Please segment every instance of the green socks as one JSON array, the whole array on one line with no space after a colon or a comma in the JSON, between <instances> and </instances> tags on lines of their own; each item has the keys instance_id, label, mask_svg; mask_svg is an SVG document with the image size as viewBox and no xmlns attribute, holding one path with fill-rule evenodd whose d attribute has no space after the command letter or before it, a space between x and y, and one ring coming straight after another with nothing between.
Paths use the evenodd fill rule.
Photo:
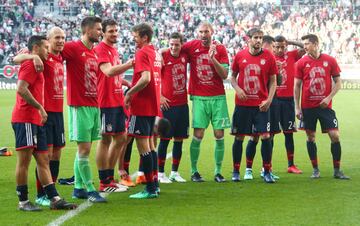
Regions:
<instances>
[{"instance_id":1,"label":"green socks","mask_svg":"<svg viewBox=\"0 0 360 226\"><path fill-rule=\"evenodd\" d=\"M215 156L215 175L221 173L222 162L224 157L224 148L225 150L224 143L224 138L221 138L216 140L214 156Z\"/></svg>"},{"instance_id":2,"label":"green socks","mask_svg":"<svg viewBox=\"0 0 360 226\"><path fill-rule=\"evenodd\" d=\"M193 137L190 147L190 151L191 169L191 173L194 174L196 172L198 172L197 166L197 162L199 157L200 150L200 146L201 140L197 139L198 138Z\"/></svg>"},{"instance_id":3,"label":"green socks","mask_svg":"<svg viewBox=\"0 0 360 226\"><path fill-rule=\"evenodd\" d=\"M89 157L87 156L83 156L85 157L78 157L78 167L80 174L82 180L88 192L96 191L96 190L93 184L92 175L89 163Z\"/></svg>"},{"instance_id":4,"label":"green socks","mask_svg":"<svg viewBox=\"0 0 360 226\"><path fill-rule=\"evenodd\" d=\"M82 189L84 188L83 183L80 172L79 167L78 154L77 152L74 160L74 188L78 189Z\"/></svg>"}]
</instances>

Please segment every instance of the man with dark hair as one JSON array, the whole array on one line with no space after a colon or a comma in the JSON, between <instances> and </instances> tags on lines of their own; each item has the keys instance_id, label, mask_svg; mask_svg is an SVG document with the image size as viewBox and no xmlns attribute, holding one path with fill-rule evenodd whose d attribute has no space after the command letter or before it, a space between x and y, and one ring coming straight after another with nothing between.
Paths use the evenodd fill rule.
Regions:
<instances>
[{"instance_id":1,"label":"man with dark hair","mask_svg":"<svg viewBox=\"0 0 360 226\"><path fill-rule=\"evenodd\" d=\"M271 121L271 126L275 132L274 134L283 131L285 138L285 144L288 162L288 173L300 174L303 172L298 169L294 163L294 145L293 132L296 132L294 100L293 94L294 84L295 64L305 53L302 43L287 40L284 36L280 35L275 37L274 49L274 53L280 76L281 74L281 81L277 87L276 98L272 101L276 103L276 107L272 109L272 113L276 120ZM295 49L291 51L287 51L287 45L293 45L301 48L299 49Z\"/></svg>"},{"instance_id":2,"label":"man with dark hair","mask_svg":"<svg viewBox=\"0 0 360 226\"><path fill-rule=\"evenodd\" d=\"M16 190L19 198L19 210L28 211L38 211L42 209L32 204L28 199L27 174L32 155L35 157L37 165L37 173L42 186L50 202L50 209L76 209L76 204L68 203L65 200L60 198L52 179L49 167L49 156L43 153L47 153L46 134L44 123L48 120L48 115L45 110L43 101L44 95L44 76L42 72L36 72L35 68L31 60L27 60L22 63L20 68L16 100L12 115L12 125L15 133L16 143L16 149L18 152L18 159L16 169L16 182L17 186ZM33 36L29 39L28 46L28 50L33 54L37 54L42 61L47 60L49 44L45 37L41 36Z\"/></svg>"},{"instance_id":3,"label":"man with dark hair","mask_svg":"<svg viewBox=\"0 0 360 226\"><path fill-rule=\"evenodd\" d=\"M315 138L317 121L320 121L321 128L323 133L328 133L331 141L331 151L333 159L334 174L332 175L337 179L351 179L340 170L341 150L340 139L338 127L338 121L335 112L332 108L332 99L341 88L340 69L335 59L329 55L321 53L319 49L319 41L317 36L313 34L309 34L302 37L304 48L307 54L297 62L294 85L295 110L296 116L303 123L302 128L306 131L307 139L307 149L313 168L313 172L310 178L320 178L320 172L318 167L317 152L317 147L315 142ZM300 92L301 94L301 108L300 105Z\"/></svg>"},{"instance_id":4,"label":"man with dark hair","mask_svg":"<svg viewBox=\"0 0 360 226\"><path fill-rule=\"evenodd\" d=\"M92 202L107 202L104 198L99 195L94 186L89 162L89 158L92 142L101 138L100 133L100 112L98 108L97 89L97 78L98 68L97 57L93 46L95 42L98 42L102 31L101 18L95 17L85 17L81 23L82 32L82 36L80 40L65 43L64 49L61 54L66 61L67 77L67 102L69 106L69 132L71 141L76 141L78 148L74 163L74 172L75 178L73 198L87 199Z\"/></svg>"},{"instance_id":5,"label":"man with dark hair","mask_svg":"<svg viewBox=\"0 0 360 226\"><path fill-rule=\"evenodd\" d=\"M181 52L181 48L183 44L183 37L180 33L176 32L170 35L169 42L169 50L162 53L163 65L161 76L161 82L162 84L161 89L162 93L161 100L161 107L164 118L169 119L171 126L169 133L160 136L160 142L158 147L159 163L159 179L160 183L171 183L171 181L186 182L180 175L178 172L178 168L181 160L183 139L188 138L189 126L189 111L187 101L187 68L188 58L186 54ZM172 169L169 180L164 172L165 160L166 162L167 149L169 142L174 137L174 141L172 153Z\"/></svg>"},{"instance_id":6,"label":"man with dark hair","mask_svg":"<svg viewBox=\"0 0 360 226\"><path fill-rule=\"evenodd\" d=\"M122 65L116 47L118 35L118 27L117 22L111 19L107 19L102 22L103 40L94 49L97 55L97 61L99 66L98 75L98 82L97 86L98 90L98 100L101 113L101 128L102 138L98 144L97 148L96 159L99 174L100 184L99 192L120 192L127 191L127 187L115 182L114 177L114 169L121 150L126 143L125 113L123 107L124 103L124 99L122 87L123 83L128 86L131 85L121 78L124 76L121 74L132 67L132 60L130 60L126 63Z\"/></svg>"},{"instance_id":7,"label":"man with dark hair","mask_svg":"<svg viewBox=\"0 0 360 226\"><path fill-rule=\"evenodd\" d=\"M45 124L48 150L50 161L49 163L51 175L55 183L59 173L61 150L65 145L64 125L63 114L63 92L64 70L63 60L60 54L64 47L65 39L65 33L60 27L54 27L49 30L47 37L50 45L48 58L43 62L44 86L47 89L44 89L44 107L48 115L48 119ZM46 196L41 184L37 173L36 172L37 195L36 204L44 206L50 206L50 201ZM20 54L14 58L14 62L21 63L26 60L33 60L36 62L40 62L39 56L35 54Z\"/></svg>"},{"instance_id":8,"label":"man with dark hair","mask_svg":"<svg viewBox=\"0 0 360 226\"><path fill-rule=\"evenodd\" d=\"M146 178L146 187L144 191L131 195L130 198L141 199L154 198L158 197L159 187L158 189L157 168L157 155L155 151L155 146L152 138L154 125L156 116L160 116L160 91L161 69L161 55L155 51L154 47L151 43L151 40L153 33L152 27L144 22L133 27L132 32L137 50L135 56L135 60L134 73L132 81L132 86L125 96L125 106L130 108L130 115L128 135L134 137L139 151L143 166L143 170Z\"/></svg>"},{"instance_id":9,"label":"man with dark hair","mask_svg":"<svg viewBox=\"0 0 360 226\"><path fill-rule=\"evenodd\" d=\"M249 38L248 43L249 47L237 53L233 62L232 67L233 72L231 79L231 83L236 92L236 106L234 112L231 132L235 137L233 145L233 162L234 166L232 180L235 181L240 181L240 176L239 172L242 153L242 145L245 135L260 135L262 142L261 150L263 161L263 166L265 171L263 180L267 183L273 183L275 182L270 173L271 163L271 146L270 133L269 110L276 88L276 74L278 73L274 56L267 50L262 48L263 32L257 28L253 28L248 33Z\"/></svg>"},{"instance_id":10,"label":"man with dark hair","mask_svg":"<svg viewBox=\"0 0 360 226\"><path fill-rule=\"evenodd\" d=\"M190 147L191 169L191 180L194 182L203 182L204 180L198 171L197 164L200 152L200 145L205 133L205 129L212 123L215 140L214 157L215 155L215 173L214 180L220 183L226 181L221 173L222 163L224 156L225 145L224 144L224 129L230 127L230 120L228 115L228 111L225 92L223 82L228 76L228 69L229 61L226 49L223 45L217 43L212 40L212 36L214 32L212 25L208 22L203 21L199 25L197 31L200 39L193 40L186 43L182 46L182 51L188 55L190 63L190 73L189 90L190 98L193 102L193 121L192 125L194 132Z\"/></svg>"}]
</instances>

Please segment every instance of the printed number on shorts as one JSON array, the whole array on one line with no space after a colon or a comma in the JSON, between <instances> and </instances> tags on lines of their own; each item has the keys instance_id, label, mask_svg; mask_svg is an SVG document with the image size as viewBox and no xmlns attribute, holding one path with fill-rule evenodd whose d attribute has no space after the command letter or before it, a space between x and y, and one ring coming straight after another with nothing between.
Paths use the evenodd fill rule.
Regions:
<instances>
[{"instance_id":1,"label":"printed number on shorts","mask_svg":"<svg viewBox=\"0 0 360 226\"><path fill-rule=\"evenodd\" d=\"M267 126L266 128L269 133L270 129L270 122L269 123L268 121Z\"/></svg>"},{"instance_id":2,"label":"printed number on shorts","mask_svg":"<svg viewBox=\"0 0 360 226\"><path fill-rule=\"evenodd\" d=\"M288 129L291 130L293 129L294 123L293 121L288 121L289 125Z\"/></svg>"},{"instance_id":3,"label":"printed number on shorts","mask_svg":"<svg viewBox=\"0 0 360 226\"><path fill-rule=\"evenodd\" d=\"M336 128L338 127L338 124L337 119L334 119L333 122Z\"/></svg>"}]
</instances>

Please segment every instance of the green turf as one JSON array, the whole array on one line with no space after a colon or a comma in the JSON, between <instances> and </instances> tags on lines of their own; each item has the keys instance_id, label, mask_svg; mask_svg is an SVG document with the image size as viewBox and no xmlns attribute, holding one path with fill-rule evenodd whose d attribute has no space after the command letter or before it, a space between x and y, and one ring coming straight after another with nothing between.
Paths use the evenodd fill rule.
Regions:
<instances>
[{"instance_id":1,"label":"green turf","mask_svg":"<svg viewBox=\"0 0 360 226\"><path fill-rule=\"evenodd\" d=\"M295 135L296 148L295 159L297 165L305 172L301 175L290 175L285 173L287 164L282 135L276 136L273 163L274 170L281 178L279 182L273 185L265 184L260 180L258 172L261 166L261 160L259 150L255 158L254 166L255 180L248 182L216 184L213 180L214 161L212 133L209 129L202 143L199 164L199 170L207 181L201 184L193 183L162 185L160 198L153 200L129 200L128 195L141 190L142 186L131 189L128 193L112 194L108 197L109 203L94 205L68 221L63 225L246 225L359 225L360 219L360 202L359 197L360 179L359 150L360 143L358 139L360 122L357 118L360 114L360 108L359 104L360 92L343 90L336 96L334 105L339 121L343 153L342 165L345 172L352 177L352 181L339 181L332 178L332 163L329 138L325 135L318 134L317 140L322 178L318 180L310 180L311 166L307 156L304 133L300 132ZM40 213L24 213L16 210L17 204L14 174L16 155L11 157L0 157L0 185L1 191L0 202L0 225L44 225L67 212L46 210ZM0 146L9 146L13 151L14 141L13 133L10 123L11 112L15 98L15 91L0 91L0 104L1 108L0 123ZM71 176L75 145L69 142L64 150L61 163L60 177ZM231 180L232 162L231 149L233 140L227 129L225 140L226 151L223 166L223 173L227 180ZM189 179L190 175L189 152L189 141L185 141L180 171L184 178ZM29 195L33 200L35 196L34 167L34 160L29 171ZM68 186L57 186L60 192L66 199L71 200L72 187ZM231 114L234 107L234 92L228 92L229 110ZM133 154L131 164L131 172L135 171L138 164L138 154ZM98 184L93 151L91 161L96 187ZM244 154L240 173L244 173ZM170 160L166 164L166 173L170 170Z\"/></svg>"}]
</instances>

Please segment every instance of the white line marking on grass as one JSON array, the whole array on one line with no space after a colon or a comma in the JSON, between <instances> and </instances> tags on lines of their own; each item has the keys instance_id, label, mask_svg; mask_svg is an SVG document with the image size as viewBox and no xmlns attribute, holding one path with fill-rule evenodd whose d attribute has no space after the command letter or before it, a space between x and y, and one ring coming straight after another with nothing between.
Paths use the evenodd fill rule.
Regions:
<instances>
[{"instance_id":1,"label":"white line marking on grass","mask_svg":"<svg viewBox=\"0 0 360 226\"><path fill-rule=\"evenodd\" d=\"M53 221L48 224L47 226L57 226L61 225L66 221L76 216L82 212L83 211L95 204L89 201L85 201L85 202L79 205L76 210L71 210L67 212L63 215L59 217ZM100 193L102 197L107 197L107 196L112 193ZM171 152L167 154L166 159L168 159L173 156ZM136 178L137 174L137 172L136 172L131 175L132 180L133 179Z\"/></svg>"}]
</instances>

